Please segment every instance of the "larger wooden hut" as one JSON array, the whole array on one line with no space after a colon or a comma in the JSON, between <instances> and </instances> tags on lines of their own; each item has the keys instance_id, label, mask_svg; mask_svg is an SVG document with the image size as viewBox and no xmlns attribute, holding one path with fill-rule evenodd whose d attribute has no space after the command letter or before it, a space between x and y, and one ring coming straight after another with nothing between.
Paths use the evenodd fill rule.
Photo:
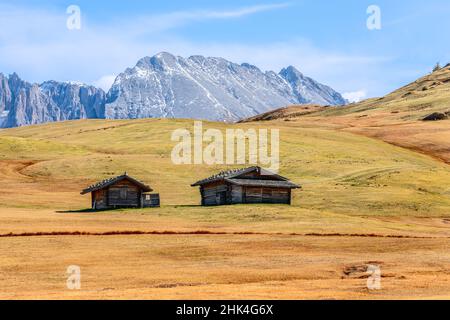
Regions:
<instances>
[{"instance_id":1,"label":"larger wooden hut","mask_svg":"<svg viewBox=\"0 0 450 320\"><path fill-rule=\"evenodd\" d=\"M158 207L160 204L159 194L150 194L153 190L147 185L131 177L126 172L123 175L101 181L85 189L81 193L82 195L91 193L92 207L95 210L121 208L131 208Z\"/></svg>"},{"instance_id":2,"label":"larger wooden hut","mask_svg":"<svg viewBox=\"0 0 450 320\"><path fill-rule=\"evenodd\" d=\"M220 173L192 184L192 187L200 186L201 200L201 204L205 206L239 204L267 203L280 204L291 204L292 189L302 188L298 185L293 183L286 178L259 167L250 167L250 168L226 171Z\"/></svg>"}]
</instances>

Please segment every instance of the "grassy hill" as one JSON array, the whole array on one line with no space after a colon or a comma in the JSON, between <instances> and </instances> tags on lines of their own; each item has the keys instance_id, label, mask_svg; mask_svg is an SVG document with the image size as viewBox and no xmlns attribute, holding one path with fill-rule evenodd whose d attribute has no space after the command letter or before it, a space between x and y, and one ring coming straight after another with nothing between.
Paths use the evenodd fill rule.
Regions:
<instances>
[{"instance_id":1,"label":"grassy hill","mask_svg":"<svg viewBox=\"0 0 450 320\"><path fill-rule=\"evenodd\" d=\"M2 191L0 195L2 206L7 207L77 209L88 208L90 197L78 195L80 190L91 183L126 171L149 184L161 194L163 205L197 205L199 201L199 190L190 187L191 183L225 168L227 166L178 166L171 164L170 153L175 143L170 140L173 130L181 128L192 130L193 120L150 120L104 121L89 120L85 121L66 122L4 130L0 132L0 160L4 164L3 177ZM449 192L450 170L447 166L428 157L372 139L348 133L320 128L305 128L289 122L228 125L217 123L207 123L204 128L218 128L225 132L225 128L279 128L281 132L281 174L302 185L304 189L294 194L294 209L327 212L358 216L450 216L450 201ZM22 196L12 198L16 186Z\"/></svg>"},{"instance_id":2,"label":"grassy hill","mask_svg":"<svg viewBox=\"0 0 450 320\"><path fill-rule=\"evenodd\" d=\"M248 120L252 121L271 120L294 121L303 126L326 127L338 129L376 138L394 144L427 154L450 163L450 111L450 64L445 67L423 77L381 98L370 99L343 107L333 107L323 108L315 106L294 106L274 111ZM448 120L438 121L422 121L425 117L434 113L447 114Z\"/></svg>"},{"instance_id":3,"label":"grassy hill","mask_svg":"<svg viewBox=\"0 0 450 320\"><path fill-rule=\"evenodd\" d=\"M190 187L191 183L225 168L225 166L174 166L169 155L175 143L170 139L173 130L183 128L192 130L193 120L152 120L116 121L94 120L56 123L0 131L0 240L2 287L0 299L147 299L350 299L448 298L450 278L448 272L450 227L450 170L448 165L430 157L371 138L336 129L337 125L311 122L277 120L231 125L220 123L205 123L204 128L279 128L281 138L281 174L302 185L304 190L294 192L293 205L246 205L215 207L199 207L199 190ZM151 209L96 212L82 211L90 206L90 198L79 194L81 189L92 183L125 171L149 184L161 195L163 207ZM367 291L365 269L373 263L382 268L382 291ZM82 269L82 290L66 290L66 268L74 263ZM149 232L140 235L129 231Z\"/></svg>"}]
</instances>

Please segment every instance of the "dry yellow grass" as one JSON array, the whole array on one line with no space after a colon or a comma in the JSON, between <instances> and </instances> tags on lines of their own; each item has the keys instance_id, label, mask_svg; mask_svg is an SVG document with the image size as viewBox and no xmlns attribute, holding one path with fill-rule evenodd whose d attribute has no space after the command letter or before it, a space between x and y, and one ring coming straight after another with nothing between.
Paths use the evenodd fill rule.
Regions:
<instances>
[{"instance_id":1,"label":"dry yellow grass","mask_svg":"<svg viewBox=\"0 0 450 320\"><path fill-rule=\"evenodd\" d=\"M393 92L385 97L370 99L344 107L332 108L321 108L313 106L295 106L282 110L278 110L256 118L256 120L273 119L289 120L301 126L311 127L321 127L338 129L380 139L389 143L427 154L450 163L450 120L424 122L420 120L435 112L450 114L450 65L431 74L425 76Z\"/></svg>"},{"instance_id":2,"label":"dry yellow grass","mask_svg":"<svg viewBox=\"0 0 450 320\"><path fill-rule=\"evenodd\" d=\"M250 299L406 299L449 298L450 278L448 240L323 238L314 237L266 236L114 236L110 237L45 237L28 239L12 238L2 239L0 246L2 257L0 261L2 288L0 298L7 299L73 299ZM381 290L371 291L367 289L367 275L364 271L344 272L368 264L378 264L382 271ZM66 270L69 265L81 266L81 290L66 290Z\"/></svg>"},{"instance_id":3,"label":"dry yellow grass","mask_svg":"<svg viewBox=\"0 0 450 320\"><path fill-rule=\"evenodd\" d=\"M281 172L305 188L295 193L293 206L265 205L203 208L198 206L199 192L189 184L224 167L218 166L173 166L170 160L170 151L174 144L170 140L171 131L181 127L192 128L192 120L138 120L134 121L76 121L0 131L0 235L21 233L143 231L193 232L203 230L218 233L252 232L261 234L72 236L0 237L0 299L91 299L168 299L216 299L331 299L450 298L449 244L450 230L450 171L448 166L430 157L351 133L336 131L333 125L279 121L235 125L231 127L279 128L281 132ZM148 183L161 194L163 206L157 209L84 212L89 206L90 198L78 195L82 188L95 181L127 171ZM367 275L361 271L346 275L344 271L353 266L364 269L369 263L381 265L383 275L381 291L369 291L366 286ZM68 265L79 265L82 270L82 291L73 291L65 289ZM225 124L207 122L206 127L228 128ZM342 236L324 236L337 233ZM378 237L365 237L371 233Z\"/></svg>"}]
</instances>

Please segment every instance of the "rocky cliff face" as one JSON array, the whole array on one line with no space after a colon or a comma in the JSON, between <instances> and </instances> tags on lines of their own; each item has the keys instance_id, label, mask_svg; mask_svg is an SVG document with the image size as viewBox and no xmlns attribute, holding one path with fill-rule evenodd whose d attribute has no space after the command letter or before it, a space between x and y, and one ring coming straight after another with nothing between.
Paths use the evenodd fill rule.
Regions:
<instances>
[{"instance_id":1,"label":"rocky cliff face","mask_svg":"<svg viewBox=\"0 0 450 320\"><path fill-rule=\"evenodd\" d=\"M0 74L0 126L5 128L49 122L90 118L104 118L105 93L100 89L90 86L74 83L64 83L52 81L45 82L41 84L31 84L20 79L16 73L8 77Z\"/></svg>"},{"instance_id":2,"label":"rocky cliff face","mask_svg":"<svg viewBox=\"0 0 450 320\"><path fill-rule=\"evenodd\" d=\"M7 117L10 109L11 107L11 93L8 82L8 78L6 77L2 74L0 74L0 128L1 128Z\"/></svg>"},{"instance_id":3,"label":"rocky cliff face","mask_svg":"<svg viewBox=\"0 0 450 320\"><path fill-rule=\"evenodd\" d=\"M176 57L168 53L161 53L155 56L141 59L134 68L130 68L118 76L108 95L105 110L106 118L119 119L157 117L182 118L191 118L221 121L232 121L256 115L273 109L292 104L307 103L330 105L346 104L341 95L330 88L316 82L310 78L305 77L293 67L286 68L279 74L272 72L263 72L256 67L248 64L236 64L221 58L206 58L202 56L193 56L188 58Z\"/></svg>"},{"instance_id":4,"label":"rocky cliff face","mask_svg":"<svg viewBox=\"0 0 450 320\"><path fill-rule=\"evenodd\" d=\"M347 102L340 94L328 86L321 84L310 78L305 76L295 68L292 66L281 70L280 75L282 77L290 84L297 99L299 104L337 105L345 105Z\"/></svg>"},{"instance_id":5,"label":"rocky cliff face","mask_svg":"<svg viewBox=\"0 0 450 320\"><path fill-rule=\"evenodd\" d=\"M347 102L334 90L307 77L291 66L277 73L271 71L265 72L249 64L236 64L221 58L208 58L201 56L193 56L188 58L176 57L168 53L161 53L155 56L142 58L133 68L129 68L119 75L107 95L100 89L83 84L48 81L41 84L32 84L21 80L16 73L7 77L0 73L0 127L12 127L49 122L90 118L130 119L141 118L190 118L220 121L236 121L292 104L342 105Z\"/></svg>"}]
</instances>

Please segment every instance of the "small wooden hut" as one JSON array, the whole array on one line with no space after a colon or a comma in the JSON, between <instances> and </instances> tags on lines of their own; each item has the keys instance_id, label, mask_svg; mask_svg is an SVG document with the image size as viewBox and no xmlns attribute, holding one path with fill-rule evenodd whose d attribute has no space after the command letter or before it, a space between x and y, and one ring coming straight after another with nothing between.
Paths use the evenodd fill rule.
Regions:
<instances>
[{"instance_id":1,"label":"small wooden hut","mask_svg":"<svg viewBox=\"0 0 450 320\"><path fill-rule=\"evenodd\" d=\"M150 194L153 190L148 186L141 182L131 177L125 172L123 175L101 181L85 189L80 193L83 195L91 192L92 204L92 208L95 210L121 208L130 208L159 207L160 203L159 194Z\"/></svg>"},{"instance_id":2,"label":"small wooden hut","mask_svg":"<svg viewBox=\"0 0 450 320\"><path fill-rule=\"evenodd\" d=\"M259 167L250 167L250 168L226 171L220 173L192 184L192 187L200 186L201 200L202 206L241 204L266 203L279 204L291 204L291 197L292 189L302 188L300 186L291 182L286 178Z\"/></svg>"}]
</instances>

